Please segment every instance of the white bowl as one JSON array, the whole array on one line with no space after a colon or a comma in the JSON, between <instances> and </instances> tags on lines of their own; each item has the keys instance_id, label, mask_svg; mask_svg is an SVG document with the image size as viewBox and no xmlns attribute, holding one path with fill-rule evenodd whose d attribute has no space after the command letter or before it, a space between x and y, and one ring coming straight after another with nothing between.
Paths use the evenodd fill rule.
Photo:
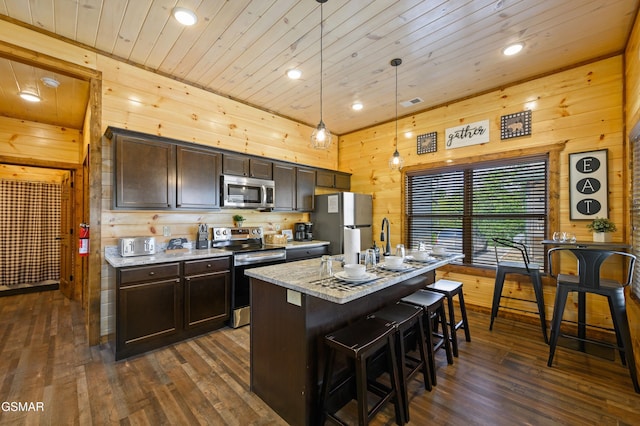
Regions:
<instances>
[{"instance_id":1,"label":"white bowl","mask_svg":"<svg viewBox=\"0 0 640 426\"><path fill-rule=\"evenodd\" d=\"M366 269L365 265L357 264L345 264L343 268L343 269L347 276L353 278L357 278L364 275L366 273Z\"/></svg>"},{"instance_id":2,"label":"white bowl","mask_svg":"<svg viewBox=\"0 0 640 426\"><path fill-rule=\"evenodd\" d=\"M445 253L447 252L446 247L440 246L433 246L432 249L433 253L439 255L447 254Z\"/></svg>"},{"instance_id":3,"label":"white bowl","mask_svg":"<svg viewBox=\"0 0 640 426\"><path fill-rule=\"evenodd\" d=\"M386 266L393 267L399 267L403 262L403 257L397 256L385 256L384 258L384 262Z\"/></svg>"},{"instance_id":4,"label":"white bowl","mask_svg":"<svg viewBox=\"0 0 640 426\"><path fill-rule=\"evenodd\" d=\"M428 260L430 257L429 253L426 251L414 251L412 254L416 260Z\"/></svg>"}]
</instances>

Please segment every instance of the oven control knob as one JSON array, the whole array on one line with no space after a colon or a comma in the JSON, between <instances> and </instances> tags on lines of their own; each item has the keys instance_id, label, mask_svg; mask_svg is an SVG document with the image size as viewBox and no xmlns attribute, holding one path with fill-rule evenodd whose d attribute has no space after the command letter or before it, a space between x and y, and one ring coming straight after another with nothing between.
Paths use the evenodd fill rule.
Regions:
<instances>
[{"instance_id":1,"label":"oven control knob","mask_svg":"<svg viewBox=\"0 0 640 426\"><path fill-rule=\"evenodd\" d=\"M220 230L216 230L216 235L220 235L221 233L221 231Z\"/></svg>"},{"instance_id":2,"label":"oven control knob","mask_svg":"<svg viewBox=\"0 0 640 426\"><path fill-rule=\"evenodd\" d=\"M257 234L260 234L261 232L261 230L260 229L256 229L253 231Z\"/></svg>"}]
</instances>

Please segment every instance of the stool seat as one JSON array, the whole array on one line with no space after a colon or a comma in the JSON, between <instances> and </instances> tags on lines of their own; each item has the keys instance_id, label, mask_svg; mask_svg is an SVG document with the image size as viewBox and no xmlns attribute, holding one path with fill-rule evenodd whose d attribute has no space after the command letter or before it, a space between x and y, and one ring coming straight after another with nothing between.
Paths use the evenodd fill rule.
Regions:
<instances>
[{"instance_id":1,"label":"stool seat","mask_svg":"<svg viewBox=\"0 0 640 426\"><path fill-rule=\"evenodd\" d=\"M467 342L471 341L467 315L463 292L462 290L463 286L462 282L440 279L434 283L427 285L426 289L443 294L447 299L449 315L450 336L454 357L458 357L459 353L458 349L457 330L462 328L465 333L465 338ZM456 323L453 299L457 295L462 319Z\"/></svg>"},{"instance_id":2,"label":"stool seat","mask_svg":"<svg viewBox=\"0 0 640 426\"><path fill-rule=\"evenodd\" d=\"M387 306L371 314L371 317L382 319L393 323L397 330L396 347L399 374L405 413L405 419L408 423L410 419L409 411L408 388L408 383L418 372L422 372L425 388L431 392L432 388L430 366L424 336L424 328L423 323L424 311L421 306L406 304L398 301L397 303ZM420 357L416 358L409 354L410 350L407 347L407 339L414 337Z\"/></svg>"},{"instance_id":3,"label":"stool seat","mask_svg":"<svg viewBox=\"0 0 640 426\"><path fill-rule=\"evenodd\" d=\"M435 357L436 351L440 349L444 350L446 354L448 364L453 364L453 357L451 345L444 306L445 295L427 290L418 290L412 294L401 299L401 302L411 304L422 307L425 313L424 318L425 337L428 351L432 381L433 386L437 384ZM438 322L442 328L442 334L436 333Z\"/></svg>"},{"instance_id":4,"label":"stool seat","mask_svg":"<svg viewBox=\"0 0 640 426\"><path fill-rule=\"evenodd\" d=\"M328 348L323 382L321 390L321 418L319 424L324 424L324 420L328 419L340 424L345 423L334 414L349 401L342 401L345 391L355 378L355 396L358 406L358 423L365 426L387 402L393 400L396 414L396 423L402 426L405 422L402 394L394 346L395 325L391 322L376 318L366 318L326 335L324 341ZM375 380L374 374L368 370L368 359L378 355L382 350L386 354L387 366L390 379L390 387ZM353 371L333 385L336 354L341 354L352 361ZM369 410L369 403L368 391L380 397Z\"/></svg>"}]
</instances>

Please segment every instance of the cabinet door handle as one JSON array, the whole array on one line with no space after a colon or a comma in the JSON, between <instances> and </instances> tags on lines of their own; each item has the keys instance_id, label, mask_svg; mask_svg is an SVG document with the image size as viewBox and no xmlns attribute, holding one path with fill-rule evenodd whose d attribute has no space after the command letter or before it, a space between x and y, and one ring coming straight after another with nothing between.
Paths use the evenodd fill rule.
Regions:
<instances>
[{"instance_id":1,"label":"cabinet door handle","mask_svg":"<svg viewBox=\"0 0 640 426\"><path fill-rule=\"evenodd\" d=\"M148 273L150 274L148 275L152 276L156 274L154 273L156 272L152 271Z\"/></svg>"},{"instance_id":2,"label":"cabinet door handle","mask_svg":"<svg viewBox=\"0 0 640 426\"><path fill-rule=\"evenodd\" d=\"M207 268L211 268L213 266L211 264L207 264Z\"/></svg>"}]
</instances>

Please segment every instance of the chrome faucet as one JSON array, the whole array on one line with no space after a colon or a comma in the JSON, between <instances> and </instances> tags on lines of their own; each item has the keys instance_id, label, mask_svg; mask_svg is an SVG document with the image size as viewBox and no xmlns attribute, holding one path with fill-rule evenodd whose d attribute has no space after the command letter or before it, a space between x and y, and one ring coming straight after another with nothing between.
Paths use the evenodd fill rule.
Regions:
<instances>
[{"instance_id":1,"label":"chrome faucet","mask_svg":"<svg viewBox=\"0 0 640 426\"><path fill-rule=\"evenodd\" d=\"M386 243L385 250L383 254L387 256L391 255L390 234L389 220L386 217L382 219L381 236L380 238L381 242L385 242L385 223L386 225Z\"/></svg>"}]
</instances>

